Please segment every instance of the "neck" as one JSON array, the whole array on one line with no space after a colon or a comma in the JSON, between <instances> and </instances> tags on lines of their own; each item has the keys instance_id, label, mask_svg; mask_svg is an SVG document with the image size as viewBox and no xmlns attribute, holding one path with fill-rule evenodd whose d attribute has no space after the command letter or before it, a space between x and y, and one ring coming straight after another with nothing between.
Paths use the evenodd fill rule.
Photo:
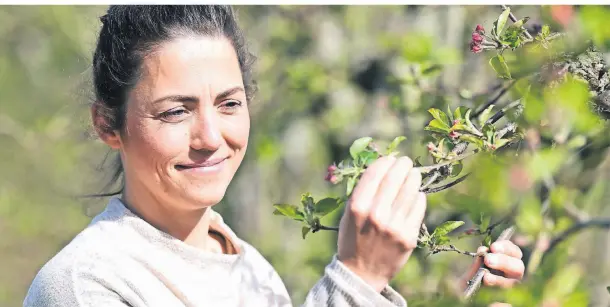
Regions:
<instances>
[{"instance_id":1,"label":"neck","mask_svg":"<svg viewBox=\"0 0 610 307\"><path fill-rule=\"evenodd\" d=\"M216 236L209 236L210 229L211 211L209 207L194 210L180 209L190 207L172 203L168 200L160 199L151 193L146 189L136 189L127 185L123 194L122 200L129 209L131 211L150 224L154 227L190 245L203 250L217 252L225 252Z\"/></svg>"}]
</instances>

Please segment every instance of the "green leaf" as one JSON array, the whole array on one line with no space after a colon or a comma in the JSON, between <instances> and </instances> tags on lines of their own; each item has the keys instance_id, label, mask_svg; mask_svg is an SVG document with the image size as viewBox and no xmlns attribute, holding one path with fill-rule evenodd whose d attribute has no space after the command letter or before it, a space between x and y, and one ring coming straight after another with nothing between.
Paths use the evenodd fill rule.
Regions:
<instances>
[{"instance_id":1,"label":"green leaf","mask_svg":"<svg viewBox=\"0 0 610 307\"><path fill-rule=\"evenodd\" d=\"M510 8L508 8L502 12L497 21L495 24L495 31L496 35L500 36L501 35L507 21L509 17L510 12Z\"/></svg>"},{"instance_id":2,"label":"green leaf","mask_svg":"<svg viewBox=\"0 0 610 307\"><path fill-rule=\"evenodd\" d=\"M432 108L428 110L431 115L436 119L440 121L449 127L451 124L448 117L444 112L439 109L433 108Z\"/></svg>"},{"instance_id":3,"label":"green leaf","mask_svg":"<svg viewBox=\"0 0 610 307\"><path fill-rule=\"evenodd\" d=\"M489 248L492 242L491 241L492 239L491 234L488 234L484 239L482 243L483 245L484 246Z\"/></svg>"},{"instance_id":4,"label":"green leaf","mask_svg":"<svg viewBox=\"0 0 610 307\"><path fill-rule=\"evenodd\" d=\"M450 242L450 238L449 237L445 235L445 236L438 237L434 237L435 244L438 245L444 245L449 243Z\"/></svg>"},{"instance_id":5,"label":"green leaf","mask_svg":"<svg viewBox=\"0 0 610 307\"><path fill-rule=\"evenodd\" d=\"M352 192L357 180L356 177L349 177L348 181L347 182L346 196L350 196Z\"/></svg>"},{"instance_id":6,"label":"green leaf","mask_svg":"<svg viewBox=\"0 0 610 307\"><path fill-rule=\"evenodd\" d=\"M387 153L388 155L393 152L395 151L399 144L405 140L406 140L406 137L404 136L399 136L395 138L394 139L388 146L387 149Z\"/></svg>"},{"instance_id":7,"label":"green leaf","mask_svg":"<svg viewBox=\"0 0 610 307\"><path fill-rule=\"evenodd\" d=\"M550 34L550 26L547 24L543 25L543 26L541 30L542 36L545 38L549 36Z\"/></svg>"},{"instance_id":8,"label":"green leaf","mask_svg":"<svg viewBox=\"0 0 610 307\"><path fill-rule=\"evenodd\" d=\"M358 154L366 149L368 145L372 142L372 138L370 137L363 137L354 141L350 147L349 152L350 150L350 154L354 160L356 160L358 156Z\"/></svg>"},{"instance_id":9,"label":"green leaf","mask_svg":"<svg viewBox=\"0 0 610 307\"><path fill-rule=\"evenodd\" d=\"M316 203L315 208L314 214L320 217L322 217L332 212L338 208L340 204L339 203L336 198L324 198Z\"/></svg>"},{"instance_id":10,"label":"green leaf","mask_svg":"<svg viewBox=\"0 0 610 307\"><path fill-rule=\"evenodd\" d=\"M466 107L460 106L454 112L454 120L464 119L465 117L465 115L470 109Z\"/></svg>"},{"instance_id":11,"label":"green leaf","mask_svg":"<svg viewBox=\"0 0 610 307\"><path fill-rule=\"evenodd\" d=\"M439 119L435 119L431 121L430 122L425 128L425 130L430 131L432 131L442 133L449 133L450 131L450 127L444 123L438 120Z\"/></svg>"},{"instance_id":12,"label":"green leaf","mask_svg":"<svg viewBox=\"0 0 610 307\"><path fill-rule=\"evenodd\" d=\"M453 124L454 120L453 113L451 110L450 106L448 104L447 106L447 110L446 114L449 118L451 124Z\"/></svg>"},{"instance_id":13,"label":"green leaf","mask_svg":"<svg viewBox=\"0 0 610 307\"><path fill-rule=\"evenodd\" d=\"M499 78L506 79L510 79L512 78L510 73L509 68L505 61L504 57L502 55L498 54L490 59L489 63L494 70L497 74Z\"/></svg>"},{"instance_id":14,"label":"green leaf","mask_svg":"<svg viewBox=\"0 0 610 307\"><path fill-rule=\"evenodd\" d=\"M434 231L431 237L440 238L444 236L463 225L465 223L462 221L448 221L438 226Z\"/></svg>"},{"instance_id":15,"label":"green leaf","mask_svg":"<svg viewBox=\"0 0 610 307\"><path fill-rule=\"evenodd\" d=\"M469 143L473 144L477 146L477 148L482 148L484 145L484 141L479 138L475 136L466 134L462 134L464 135L460 135L459 140L465 141Z\"/></svg>"},{"instance_id":16,"label":"green leaf","mask_svg":"<svg viewBox=\"0 0 610 307\"><path fill-rule=\"evenodd\" d=\"M492 104L483 111L479 117L479 120L480 126L484 126L485 122L490 118L492 109L496 106Z\"/></svg>"},{"instance_id":17,"label":"green leaf","mask_svg":"<svg viewBox=\"0 0 610 307\"><path fill-rule=\"evenodd\" d=\"M277 209L272 213L275 215L281 215L289 217L295 220L302 221L304 221L304 216L303 212L300 211L297 206L286 204L276 204L273 206Z\"/></svg>"},{"instance_id":18,"label":"green leaf","mask_svg":"<svg viewBox=\"0 0 610 307\"><path fill-rule=\"evenodd\" d=\"M379 158L379 153L372 151L363 151L358 154L358 158L361 164L368 166L373 163L373 162Z\"/></svg>"},{"instance_id":19,"label":"green leaf","mask_svg":"<svg viewBox=\"0 0 610 307\"><path fill-rule=\"evenodd\" d=\"M302 235L303 239L305 239L307 234L309 233L310 229L310 227L304 226L302 228Z\"/></svg>"},{"instance_id":20,"label":"green leaf","mask_svg":"<svg viewBox=\"0 0 610 307\"><path fill-rule=\"evenodd\" d=\"M491 217L489 216L484 216L482 213L481 216L480 227L479 227L482 232L486 231L489 226L491 221Z\"/></svg>"},{"instance_id":21,"label":"green leaf","mask_svg":"<svg viewBox=\"0 0 610 307\"><path fill-rule=\"evenodd\" d=\"M486 139L490 144L494 144L495 142L495 127L492 125L487 125L483 127L483 133Z\"/></svg>"}]
</instances>

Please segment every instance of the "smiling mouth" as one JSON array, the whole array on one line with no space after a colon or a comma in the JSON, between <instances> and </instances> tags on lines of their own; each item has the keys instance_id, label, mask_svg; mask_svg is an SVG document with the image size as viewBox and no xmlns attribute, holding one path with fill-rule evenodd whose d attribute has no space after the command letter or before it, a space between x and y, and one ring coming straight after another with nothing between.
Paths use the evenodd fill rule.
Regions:
<instances>
[{"instance_id":1,"label":"smiling mouth","mask_svg":"<svg viewBox=\"0 0 610 307\"><path fill-rule=\"evenodd\" d=\"M185 164L175 165L176 170L213 170L220 169L224 163L222 163L228 159L227 157L223 158L211 159L198 163Z\"/></svg>"}]
</instances>

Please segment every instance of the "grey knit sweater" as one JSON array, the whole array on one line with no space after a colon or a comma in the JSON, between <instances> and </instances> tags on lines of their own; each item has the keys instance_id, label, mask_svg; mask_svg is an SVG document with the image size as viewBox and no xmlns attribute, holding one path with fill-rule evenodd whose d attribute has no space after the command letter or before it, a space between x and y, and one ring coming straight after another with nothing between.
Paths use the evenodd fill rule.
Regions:
<instances>
[{"instance_id":1,"label":"grey knit sweater","mask_svg":"<svg viewBox=\"0 0 610 307\"><path fill-rule=\"evenodd\" d=\"M81 307L104 306L115 307L228 306L293 306L285 286L276 271L256 249L236 236L214 211L212 223L218 227L238 245L238 254L220 254L202 251L164 233L130 212L118 198L112 198L105 210L93 219L89 226L85 229L54 257L44 265L33 280L23 304L28 307ZM302 306L369 306L382 307L407 306L406 301L389 286L379 293L350 271L334 256L325 269L325 273L309 292Z\"/></svg>"}]
</instances>

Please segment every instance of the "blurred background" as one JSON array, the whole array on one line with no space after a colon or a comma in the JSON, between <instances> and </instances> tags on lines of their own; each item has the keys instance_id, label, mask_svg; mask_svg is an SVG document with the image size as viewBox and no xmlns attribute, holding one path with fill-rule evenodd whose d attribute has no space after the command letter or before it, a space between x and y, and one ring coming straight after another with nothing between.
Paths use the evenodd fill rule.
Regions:
<instances>
[{"instance_id":1,"label":"blurred background","mask_svg":"<svg viewBox=\"0 0 610 307\"><path fill-rule=\"evenodd\" d=\"M430 119L427 109L479 105L490 98L490 89L502 85L488 63L489 56L469 52L470 36L477 23L489 28L501 12L500 6L238 6L240 21L258 61L255 69L260 90L252 104L252 131L249 151L223 202L215 207L239 236L252 243L274 265L286 283L295 304L299 304L316 281L336 250L336 234L322 231L302 239L300 224L272 214L274 203L298 204L302 193L311 192L316 199L343 192L343 186L332 186L323 180L328 164L346 158L352 141L364 135L389 140L401 134L408 138L400 147L404 154L414 157L427 155L424 127ZM31 281L41 266L74 237L105 206L107 199L84 199L79 196L100 192L110 176L108 149L91 132L88 105L92 100L91 61L101 17L107 7L79 6L0 6L0 306L20 306ZM520 288L509 294L526 302L521 306L536 306L553 289L566 287L558 306L610 306L610 237L605 230L584 230L555 252L559 256L536 277L538 287ZM446 252L428 257L418 250L392 284L416 307L418 298L428 306L456 289L458 278L467 271L473 259L462 255ZM578 188L576 205L590 216L609 216L610 165L606 148L587 153L595 159L594 168L584 173L582 162L573 164L570 177L586 183L586 188ZM516 16L530 16L528 24L549 23L556 29L581 20L576 7L520 6L512 8ZM426 223L432 228L445 220L464 218L465 212L448 191L430 195ZM517 235L526 253L535 247L538 231ZM473 252L481 241L467 239L456 244ZM498 173L486 172L497 185L509 184ZM325 225L338 224L340 209L324 220ZM500 201L511 202L511 193ZM597 24L607 28L604 20Z\"/></svg>"}]
</instances>

